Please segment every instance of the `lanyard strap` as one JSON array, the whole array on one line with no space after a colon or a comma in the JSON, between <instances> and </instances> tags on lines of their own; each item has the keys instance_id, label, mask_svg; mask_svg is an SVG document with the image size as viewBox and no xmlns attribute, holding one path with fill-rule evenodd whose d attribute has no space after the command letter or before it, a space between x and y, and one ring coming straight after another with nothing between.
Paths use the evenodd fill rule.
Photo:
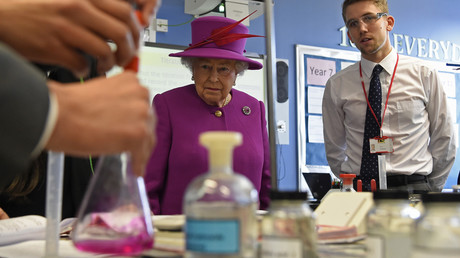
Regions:
<instances>
[{"instance_id":1,"label":"lanyard strap","mask_svg":"<svg viewBox=\"0 0 460 258\"><path fill-rule=\"evenodd\" d=\"M395 75L396 71L399 61L399 54L397 54L397 60L394 69L389 88L387 95L384 111L382 117L381 125L378 120L378 119L373 110L368 99L367 93L365 89L365 85L363 80L362 71L361 62L359 63L360 75L362 86L366 101L368 106L374 117L376 121L379 126L380 130L381 131L385 115L391 90Z\"/></svg>"}]
</instances>

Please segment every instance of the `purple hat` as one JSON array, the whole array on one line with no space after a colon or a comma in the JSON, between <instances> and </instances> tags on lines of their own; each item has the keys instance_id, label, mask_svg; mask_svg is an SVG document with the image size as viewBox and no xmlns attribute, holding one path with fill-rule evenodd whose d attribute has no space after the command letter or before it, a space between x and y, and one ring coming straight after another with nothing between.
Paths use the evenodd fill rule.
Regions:
<instances>
[{"instance_id":1,"label":"purple hat","mask_svg":"<svg viewBox=\"0 0 460 258\"><path fill-rule=\"evenodd\" d=\"M191 24L192 32L192 42L191 46L182 52L170 54L169 56L176 57L190 57L224 59L229 59L247 62L249 65L248 69L253 70L261 69L263 65L256 61L251 60L243 55L247 37L263 37L261 36L248 34L249 31L247 27L241 23L245 18L239 21L223 17L215 16L206 16L195 19Z\"/></svg>"}]
</instances>

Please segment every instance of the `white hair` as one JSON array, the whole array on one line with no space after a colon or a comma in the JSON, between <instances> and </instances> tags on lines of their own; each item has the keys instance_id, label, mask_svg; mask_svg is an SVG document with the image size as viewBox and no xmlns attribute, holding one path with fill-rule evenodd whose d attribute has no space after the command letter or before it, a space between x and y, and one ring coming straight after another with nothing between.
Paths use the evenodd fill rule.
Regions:
<instances>
[{"instance_id":1,"label":"white hair","mask_svg":"<svg viewBox=\"0 0 460 258\"><path fill-rule=\"evenodd\" d=\"M235 60L235 67L237 74L237 75L242 76L247 69L248 69L249 65L247 62L238 60ZM193 73L193 63L200 58L194 57L181 57L181 64L182 64L186 67Z\"/></svg>"}]
</instances>

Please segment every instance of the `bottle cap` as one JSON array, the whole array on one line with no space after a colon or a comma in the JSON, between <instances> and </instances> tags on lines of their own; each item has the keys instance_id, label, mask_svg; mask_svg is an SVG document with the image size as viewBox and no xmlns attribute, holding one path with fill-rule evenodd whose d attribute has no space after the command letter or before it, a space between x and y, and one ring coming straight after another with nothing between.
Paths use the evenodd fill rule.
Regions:
<instances>
[{"instance_id":1,"label":"bottle cap","mask_svg":"<svg viewBox=\"0 0 460 258\"><path fill-rule=\"evenodd\" d=\"M357 176L354 174L340 174L340 178L343 180L343 184L346 185L352 185L353 183L353 179Z\"/></svg>"},{"instance_id":2,"label":"bottle cap","mask_svg":"<svg viewBox=\"0 0 460 258\"><path fill-rule=\"evenodd\" d=\"M426 203L443 202L460 202L460 193L446 193L440 192L442 193L435 192L437 193L428 193L422 194L422 202Z\"/></svg>"},{"instance_id":3,"label":"bottle cap","mask_svg":"<svg viewBox=\"0 0 460 258\"><path fill-rule=\"evenodd\" d=\"M409 196L409 194L407 191L397 190L379 190L374 192L373 193L373 198L374 200L391 199L403 199L408 200Z\"/></svg>"},{"instance_id":4,"label":"bottle cap","mask_svg":"<svg viewBox=\"0 0 460 258\"><path fill-rule=\"evenodd\" d=\"M242 141L242 134L238 132L222 131L210 131L200 134L199 139L201 144L207 148L209 152L209 161L211 166L231 166L234 147L241 145Z\"/></svg>"},{"instance_id":5,"label":"bottle cap","mask_svg":"<svg viewBox=\"0 0 460 258\"><path fill-rule=\"evenodd\" d=\"M340 174L340 178L345 179L345 178L349 179L349 178L353 179L357 176L354 174Z\"/></svg>"}]
</instances>

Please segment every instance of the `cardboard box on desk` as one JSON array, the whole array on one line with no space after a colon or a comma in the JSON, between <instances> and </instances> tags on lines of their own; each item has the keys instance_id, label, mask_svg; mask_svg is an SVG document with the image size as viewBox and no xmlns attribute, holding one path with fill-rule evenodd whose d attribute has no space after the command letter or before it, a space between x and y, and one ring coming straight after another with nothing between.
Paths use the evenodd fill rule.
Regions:
<instances>
[{"instance_id":1,"label":"cardboard box on desk","mask_svg":"<svg viewBox=\"0 0 460 258\"><path fill-rule=\"evenodd\" d=\"M319 240L346 239L353 239L366 234L366 217L368 213L373 206L373 196L371 192L332 192L325 196L320 204L315 211L316 215L316 223L318 226L318 236Z\"/></svg>"}]
</instances>

